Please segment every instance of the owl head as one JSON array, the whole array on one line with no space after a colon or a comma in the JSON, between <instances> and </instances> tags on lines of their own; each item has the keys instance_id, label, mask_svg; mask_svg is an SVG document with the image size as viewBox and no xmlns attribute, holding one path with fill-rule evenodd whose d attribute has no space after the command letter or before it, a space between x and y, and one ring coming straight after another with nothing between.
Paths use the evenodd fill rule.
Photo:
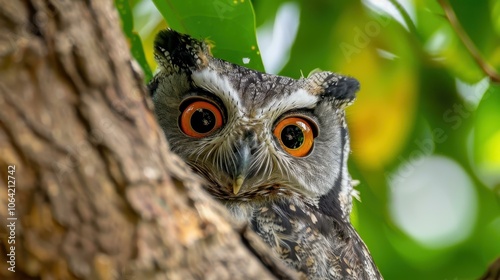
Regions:
<instances>
[{"instance_id":1,"label":"owl head","mask_svg":"<svg viewBox=\"0 0 500 280\"><path fill-rule=\"evenodd\" d=\"M155 58L158 68L149 87L155 106L155 112L172 150L181 157L199 174L207 180L206 188L214 197L235 208L242 208L245 204L284 199L304 199L319 207L321 211L340 211L342 216L347 216L350 209L352 188L347 168L347 160L349 152L349 139L345 118L344 108L353 102L360 83L353 78L329 72L316 72L305 78L295 79L259 72L213 57L207 44L172 30L163 30L157 36L155 42Z\"/></svg>"}]
</instances>

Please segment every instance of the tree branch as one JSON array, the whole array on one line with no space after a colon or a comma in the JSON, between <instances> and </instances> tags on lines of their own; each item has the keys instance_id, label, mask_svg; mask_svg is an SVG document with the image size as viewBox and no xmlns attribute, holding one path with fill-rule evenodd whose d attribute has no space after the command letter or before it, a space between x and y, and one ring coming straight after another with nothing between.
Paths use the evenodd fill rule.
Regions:
<instances>
[{"instance_id":1,"label":"tree branch","mask_svg":"<svg viewBox=\"0 0 500 280\"><path fill-rule=\"evenodd\" d=\"M168 145L152 111L152 104L145 90L143 78L133 70L129 49L120 27L117 13L111 0L26 0L22 1L0 0L0 178L0 220L16 217L12 229L5 226L0 227L0 279L88 279L106 280L117 279L298 279L298 274L287 268L255 234L232 222L224 208L203 191L202 183L179 158L169 151ZM6 210L13 196L15 204L14 210ZM9 166L15 166L16 173L8 174ZM10 243L8 236L14 236L15 243ZM7 188L15 190L9 197Z\"/></svg>"},{"instance_id":2,"label":"tree branch","mask_svg":"<svg viewBox=\"0 0 500 280\"><path fill-rule=\"evenodd\" d=\"M464 30L457 18L456 15L448 1L449 0L438 0L445 13L446 17L457 34L459 38L478 65L489 78L493 82L500 83L500 74L490 65L483 59L479 51L468 35Z\"/></svg>"},{"instance_id":3,"label":"tree branch","mask_svg":"<svg viewBox=\"0 0 500 280\"><path fill-rule=\"evenodd\" d=\"M492 263L491 264L488 269L481 278L477 279L480 280L496 280L500 279L500 258L497 259L497 260Z\"/></svg>"}]
</instances>

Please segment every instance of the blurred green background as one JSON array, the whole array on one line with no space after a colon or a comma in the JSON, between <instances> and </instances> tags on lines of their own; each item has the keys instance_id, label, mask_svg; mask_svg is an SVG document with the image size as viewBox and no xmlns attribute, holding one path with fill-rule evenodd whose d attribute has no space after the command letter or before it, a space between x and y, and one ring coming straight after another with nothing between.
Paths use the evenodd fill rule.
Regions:
<instances>
[{"instance_id":1,"label":"blurred green background","mask_svg":"<svg viewBox=\"0 0 500 280\"><path fill-rule=\"evenodd\" d=\"M235 0L116 0L134 56L142 64L148 80L155 65L152 55L154 34L168 25L177 30L212 42L215 56L262 71L298 78L317 68L353 76L361 82L361 90L355 103L347 111L352 141L350 168L352 176L360 181L361 202L355 201L352 220L371 252L385 279L475 279L485 272L487 265L500 255L500 86L493 76L500 71L500 0L474 0L452 1L449 8L456 14L461 30L455 30L457 23L451 24L437 0L384 0L342 1L320 0L307 1ZM469 37L476 52L465 47L459 36ZM491 66L493 75L487 76L477 61Z\"/></svg>"}]
</instances>

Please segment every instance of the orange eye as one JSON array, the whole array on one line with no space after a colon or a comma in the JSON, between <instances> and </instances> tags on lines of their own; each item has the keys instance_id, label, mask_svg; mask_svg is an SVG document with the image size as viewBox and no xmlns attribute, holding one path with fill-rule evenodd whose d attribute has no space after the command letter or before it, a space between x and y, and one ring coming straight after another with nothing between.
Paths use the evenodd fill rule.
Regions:
<instances>
[{"instance_id":1,"label":"orange eye","mask_svg":"<svg viewBox=\"0 0 500 280\"><path fill-rule=\"evenodd\" d=\"M180 125L181 129L186 135L197 138L201 138L207 136L222 126L223 122L222 114L220 109L213 104L209 102L205 101L196 101L189 104L182 112L180 119Z\"/></svg>"},{"instance_id":2,"label":"orange eye","mask_svg":"<svg viewBox=\"0 0 500 280\"><path fill-rule=\"evenodd\" d=\"M278 138L283 149L287 152L293 156L298 157L303 157L307 155L312 149L314 139L314 135L313 130L310 125L308 121L302 118L298 117L290 117L282 120L277 124L274 130L274 135Z\"/></svg>"}]
</instances>

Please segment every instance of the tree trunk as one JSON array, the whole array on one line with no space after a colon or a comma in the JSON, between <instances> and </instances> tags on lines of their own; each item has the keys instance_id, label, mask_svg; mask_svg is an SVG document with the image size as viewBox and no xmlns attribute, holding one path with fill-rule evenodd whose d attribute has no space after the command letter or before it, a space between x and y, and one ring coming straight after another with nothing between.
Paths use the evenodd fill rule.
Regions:
<instances>
[{"instance_id":1,"label":"tree trunk","mask_svg":"<svg viewBox=\"0 0 500 280\"><path fill-rule=\"evenodd\" d=\"M131 60L127 44L121 32L118 17L111 0L0 0L0 218L4 225L0 227L0 279L269 279L298 277L274 258L265 245L245 226L231 223L224 209L208 197L200 187L201 183L178 158L170 153L164 137L153 115L152 103L146 93L141 75Z\"/></svg>"}]
</instances>

